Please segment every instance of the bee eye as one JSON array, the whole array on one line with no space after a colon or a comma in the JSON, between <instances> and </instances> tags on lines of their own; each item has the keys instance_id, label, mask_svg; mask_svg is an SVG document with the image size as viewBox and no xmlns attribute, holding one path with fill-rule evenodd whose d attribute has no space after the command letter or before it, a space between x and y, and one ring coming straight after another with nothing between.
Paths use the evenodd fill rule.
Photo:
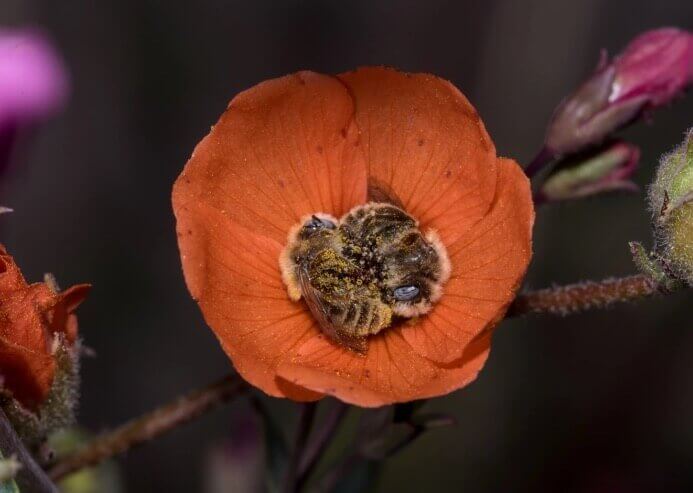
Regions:
<instances>
[{"instance_id":1,"label":"bee eye","mask_svg":"<svg viewBox=\"0 0 693 493\"><path fill-rule=\"evenodd\" d=\"M323 218L313 215L311 219L306 222L303 227L306 231L310 232L314 232L323 229L336 229L336 224L328 219Z\"/></svg>"},{"instance_id":2,"label":"bee eye","mask_svg":"<svg viewBox=\"0 0 693 493\"><path fill-rule=\"evenodd\" d=\"M411 301L419 295L420 291L418 287L414 285L406 285L395 288L393 293L394 297L397 301Z\"/></svg>"}]
</instances>

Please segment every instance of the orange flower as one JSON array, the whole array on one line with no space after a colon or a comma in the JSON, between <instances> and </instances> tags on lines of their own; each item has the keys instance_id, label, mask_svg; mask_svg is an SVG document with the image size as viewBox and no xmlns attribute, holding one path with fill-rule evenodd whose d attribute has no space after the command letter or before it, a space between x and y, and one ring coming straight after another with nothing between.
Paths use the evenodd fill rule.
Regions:
<instances>
[{"instance_id":1,"label":"orange flower","mask_svg":"<svg viewBox=\"0 0 693 493\"><path fill-rule=\"evenodd\" d=\"M188 288L241 376L270 395L302 401L318 399L327 394L360 406L377 406L446 394L473 381L488 356L492 330L503 317L525 273L531 254L531 232L534 214L528 180L516 162L496 157L495 148L473 106L450 82L425 74L406 74L384 68L364 68L335 77L303 72L264 82L236 96L209 135L200 142L173 188L173 201L183 268ZM384 202L383 193L419 222L421 230L435 229L449 255L452 270L441 297L428 314L386 329L369 338L366 353L356 352L326 339L304 302L290 300L277 263L290 231L305 215L320 212L336 217L369 200Z\"/></svg>"},{"instance_id":2,"label":"orange flower","mask_svg":"<svg viewBox=\"0 0 693 493\"><path fill-rule=\"evenodd\" d=\"M85 298L91 286L85 284L74 286L60 293L54 292L51 286L44 283L27 284L18 267L2 245L0 245L0 375L2 379L1 387L10 391L14 397L27 409L36 410L46 397L50 391L56 369L54 354L56 341L59 336L69 345L73 345L77 337L77 319L73 312Z\"/></svg>"}]
</instances>

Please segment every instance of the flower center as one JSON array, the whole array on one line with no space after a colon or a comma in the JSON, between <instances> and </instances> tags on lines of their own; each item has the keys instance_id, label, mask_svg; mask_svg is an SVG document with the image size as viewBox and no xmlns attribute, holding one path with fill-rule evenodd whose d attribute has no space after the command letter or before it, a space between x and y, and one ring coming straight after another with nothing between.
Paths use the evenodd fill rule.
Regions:
<instances>
[{"instance_id":1,"label":"flower center","mask_svg":"<svg viewBox=\"0 0 693 493\"><path fill-rule=\"evenodd\" d=\"M331 216L320 213L307 217L291 230L287 245L283 251L280 260L282 275L291 300L304 299L323 332L334 341L360 352L366 351L368 336L374 335L393 324L398 318L411 318L427 313L442 294L442 285L449 278L450 264L445 249L435 232L431 230L425 235L419 230L417 221L398 207L384 203L371 203L355 208L338 220Z\"/></svg>"}]
</instances>

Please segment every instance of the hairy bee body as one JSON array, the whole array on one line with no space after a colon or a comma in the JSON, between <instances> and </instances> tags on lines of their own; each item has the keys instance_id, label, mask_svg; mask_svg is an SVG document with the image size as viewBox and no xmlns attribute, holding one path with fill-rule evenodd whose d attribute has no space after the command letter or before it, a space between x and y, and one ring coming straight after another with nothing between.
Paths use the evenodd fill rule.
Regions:
<instances>
[{"instance_id":1,"label":"hairy bee body","mask_svg":"<svg viewBox=\"0 0 693 493\"><path fill-rule=\"evenodd\" d=\"M371 203L354 209L338 220L324 214L311 216L290 234L289 242L282 255L281 263L283 275L291 297L296 300L303 297L324 333L333 340L358 351L365 351L368 336L376 334L391 325L394 317L411 317L427 312L440 295L441 284L447 280L449 264L444 250L432 232L425 238L419 230L417 222L402 210L390 204Z\"/></svg>"}]
</instances>

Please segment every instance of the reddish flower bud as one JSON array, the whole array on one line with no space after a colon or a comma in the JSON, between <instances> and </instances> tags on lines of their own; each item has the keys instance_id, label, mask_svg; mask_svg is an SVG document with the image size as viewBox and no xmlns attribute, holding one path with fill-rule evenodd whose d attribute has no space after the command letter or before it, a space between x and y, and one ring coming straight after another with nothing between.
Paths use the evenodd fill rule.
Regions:
<instances>
[{"instance_id":1,"label":"reddish flower bud","mask_svg":"<svg viewBox=\"0 0 693 493\"><path fill-rule=\"evenodd\" d=\"M675 28L664 28L647 32L634 39L619 56L610 61L602 60L595 73L557 108L547 131L545 146L553 156L574 153L592 145L598 144L611 134L639 117L644 113L669 102L693 82L693 33Z\"/></svg>"},{"instance_id":2,"label":"reddish flower bud","mask_svg":"<svg viewBox=\"0 0 693 493\"><path fill-rule=\"evenodd\" d=\"M56 357L58 346L72 347L77 338L77 319L74 311L87 295L90 287L86 285L75 286L58 293L50 283L27 284L19 269L4 247L0 244L0 373L2 390L8 392L27 410L36 411L44 402L50 393L59 364Z\"/></svg>"},{"instance_id":3,"label":"reddish flower bud","mask_svg":"<svg viewBox=\"0 0 693 493\"><path fill-rule=\"evenodd\" d=\"M630 179L637 168L640 155L639 147L622 141L618 141L598 151L586 156L580 156L563 163L553 170L541 187L539 194L535 199L540 202L568 200L611 191L637 191L638 187Z\"/></svg>"}]
</instances>

